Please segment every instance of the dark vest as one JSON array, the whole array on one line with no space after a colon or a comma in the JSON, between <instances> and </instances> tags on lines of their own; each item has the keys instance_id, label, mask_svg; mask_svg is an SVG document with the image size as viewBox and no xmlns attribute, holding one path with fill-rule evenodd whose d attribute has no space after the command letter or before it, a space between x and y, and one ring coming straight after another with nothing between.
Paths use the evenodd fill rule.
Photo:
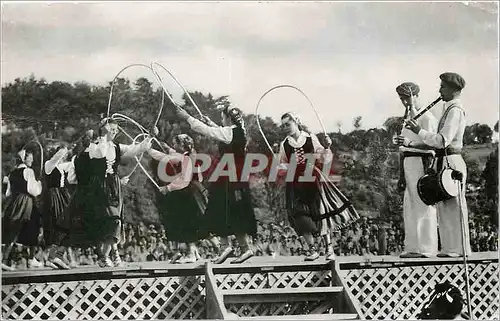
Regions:
<instances>
[{"instance_id":1,"label":"dark vest","mask_svg":"<svg viewBox=\"0 0 500 321\"><path fill-rule=\"evenodd\" d=\"M24 194L28 194L27 189L27 182L24 178L23 172L24 174L24 168L16 168L10 173L9 178L11 191L12 195Z\"/></svg>"},{"instance_id":2,"label":"dark vest","mask_svg":"<svg viewBox=\"0 0 500 321\"><path fill-rule=\"evenodd\" d=\"M287 138L284 143L284 147L285 153L289 162L291 162L291 157L297 157L297 165L296 176L304 172L306 164L306 159L302 156L306 154L310 154L314 153L314 147L312 142L312 138L310 136L305 138L306 140L303 146L298 148L295 148L290 145Z\"/></svg>"},{"instance_id":3,"label":"dark vest","mask_svg":"<svg viewBox=\"0 0 500 321\"><path fill-rule=\"evenodd\" d=\"M243 166L245 161L247 140L244 133L243 129L239 128L240 127L236 127L232 129L233 134L233 138L231 142L227 144L225 143L219 143L219 153L221 158L226 154L232 154L234 157L236 169L238 180L240 179ZM221 177L221 179L227 179L227 177Z\"/></svg>"},{"instance_id":4,"label":"dark vest","mask_svg":"<svg viewBox=\"0 0 500 321\"><path fill-rule=\"evenodd\" d=\"M95 171L94 173L100 177L106 177L107 161L105 157L104 158L96 159L91 159L92 166ZM112 175L118 175L118 168L121 161L121 152L119 144L115 144L115 150L116 156L114 164L112 166L114 174Z\"/></svg>"},{"instance_id":5,"label":"dark vest","mask_svg":"<svg viewBox=\"0 0 500 321\"><path fill-rule=\"evenodd\" d=\"M61 174L61 172L56 168L55 167L49 175L45 174L46 180L47 188L60 188ZM66 172L64 175L66 180Z\"/></svg>"}]
</instances>

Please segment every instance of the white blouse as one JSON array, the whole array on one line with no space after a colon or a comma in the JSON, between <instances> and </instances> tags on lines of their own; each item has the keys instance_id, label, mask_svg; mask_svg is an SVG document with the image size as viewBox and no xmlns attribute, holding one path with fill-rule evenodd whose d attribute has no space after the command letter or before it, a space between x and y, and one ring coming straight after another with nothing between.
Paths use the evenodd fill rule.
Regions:
<instances>
[{"instance_id":1,"label":"white blouse","mask_svg":"<svg viewBox=\"0 0 500 321\"><path fill-rule=\"evenodd\" d=\"M116 154L115 143L111 141L107 141L105 137L100 137L96 143L91 143L88 149L90 159L96 158L94 159L106 158L107 165L106 174L113 174L114 172L112 167L116 160ZM147 139L142 142L138 144L131 144L129 145L119 144L121 155L121 157L126 158L131 158L140 154L148 149L149 140Z\"/></svg>"},{"instance_id":2,"label":"white blouse","mask_svg":"<svg viewBox=\"0 0 500 321\"><path fill-rule=\"evenodd\" d=\"M233 136L233 128L238 127L234 125L230 126L209 126L194 117L190 116L187 120L192 130L200 134L204 135L222 142L228 144L232 142Z\"/></svg>"},{"instance_id":3,"label":"white blouse","mask_svg":"<svg viewBox=\"0 0 500 321\"><path fill-rule=\"evenodd\" d=\"M24 168L23 175L23 176L27 183L27 192L31 195L35 197L40 195L42 192L42 185L41 181L37 180L36 181L35 175L33 169L29 168L25 164L21 164L16 168ZM12 193L10 183L10 181L7 181L7 186L6 195L7 197L11 195Z\"/></svg>"},{"instance_id":4,"label":"white blouse","mask_svg":"<svg viewBox=\"0 0 500 321\"><path fill-rule=\"evenodd\" d=\"M64 162L61 163L62 159L66 156L68 152L68 148L62 148L49 160L45 162L44 166L45 174L50 175L55 168L61 173L60 185L61 189L65 184L65 173L69 173L67 179L70 184L76 184L76 176L74 164L74 156L72 161Z\"/></svg>"},{"instance_id":5,"label":"white blouse","mask_svg":"<svg viewBox=\"0 0 500 321\"><path fill-rule=\"evenodd\" d=\"M324 163L330 163L333 158L333 153L329 148L327 149L324 148L319 141L316 135L301 131L299 136L296 140L293 137L289 136L280 144L279 159L282 165L289 163L284 147L286 140L294 148L299 148L303 147L306 142L307 137L311 137L315 155L315 159L322 161Z\"/></svg>"},{"instance_id":6,"label":"white blouse","mask_svg":"<svg viewBox=\"0 0 500 321\"><path fill-rule=\"evenodd\" d=\"M156 160L161 161L167 156L175 156L168 159L171 163L178 163L182 161L182 173L167 186L167 190L170 192L184 189L190 184L193 172L194 162L195 161L192 157L185 160L186 155L181 154L172 149L169 149L169 155L154 149L150 149L148 152L152 158ZM202 176L198 175L200 182L202 181Z\"/></svg>"}]
</instances>

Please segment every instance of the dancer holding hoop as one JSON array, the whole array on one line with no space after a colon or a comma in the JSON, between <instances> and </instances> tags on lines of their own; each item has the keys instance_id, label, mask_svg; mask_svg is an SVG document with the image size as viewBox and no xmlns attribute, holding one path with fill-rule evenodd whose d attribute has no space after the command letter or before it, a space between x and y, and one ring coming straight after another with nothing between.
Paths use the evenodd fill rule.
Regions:
<instances>
[{"instance_id":1,"label":"dancer holding hoop","mask_svg":"<svg viewBox=\"0 0 500 321\"><path fill-rule=\"evenodd\" d=\"M219 153L221 158L229 155L234 157L234 163L228 166L235 166L237 181L232 183L229 177L221 175L216 182L210 182L207 208L203 220L203 225L205 236L210 234L217 235L221 237L225 247L220 256L213 261L217 264L223 263L234 251L228 237L235 234L242 249L242 254L230 263L242 263L254 255L249 243L249 235L255 236L257 232L257 224L251 198L250 189L248 181L242 182L240 176L245 161L247 140L243 117L241 110L227 106L217 108L222 109L221 115L223 126L215 126L211 121L211 127L191 116L183 109L177 105L177 115L188 122L192 130L200 134L213 138L219 142ZM208 122L205 116L204 121Z\"/></svg>"},{"instance_id":2,"label":"dancer holding hoop","mask_svg":"<svg viewBox=\"0 0 500 321\"><path fill-rule=\"evenodd\" d=\"M206 208L207 201L204 192L205 188L201 184L202 176L197 173L193 175L193 171L196 153L194 146L194 140L189 136L185 134L179 134L173 138L173 148L164 143L162 147L166 150L168 154L159 151L151 148L148 152L151 157L162 165L159 170L166 169L166 166L171 166L175 174L182 174L167 185L159 187L161 195L157 200L157 204L163 224L166 230L166 234L169 240L188 244L188 253L185 258L180 258L180 253L176 253L170 262L175 263L193 263L201 258L196 247L196 241L200 239L200 230L202 218ZM156 127L154 135L158 134Z\"/></svg>"},{"instance_id":3,"label":"dancer holding hoop","mask_svg":"<svg viewBox=\"0 0 500 321\"><path fill-rule=\"evenodd\" d=\"M2 242L6 247L3 255L2 270L9 271L15 269L8 265L12 249L15 243L31 247L29 254L28 267L43 267L43 265L34 256L36 247L39 243L39 237L42 225L42 219L41 214L35 202L35 198L42 193L42 186L41 181L36 178L34 170L31 167L33 163L33 150L23 148L17 155L17 166L8 176L6 196L9 197L2 218Z\"/></svg>"},{"instance_id":4,"label":"dancer holding hoop","mask_svg":"<svg viewBox=\"0 0 500 321\"><path fill-rule=\"evenodd\" d=\"M322 164L327 166L332 163L331 140L327 135L322 145L319 140L314 134L309 134L303 130L299 119L295 114L288 112L281 116L281 126L285 129L287 136L280 146L279 159L281 164L279 174L284 175L290 168L292 162L296 164L295 173L292 181L286 181L286 206L290 223L298 235L303 236L309 247L309 252L305 259L307 261L313 261L319 258L319 254L314 244L314 235L318 234L322 236L327 248L326 259L332 261L335 257L331 240L331 231L337 229L359 218L359 216L348 200L340 192L321 172L316 166ZM301 181L310 166L315 166L311 174L315 177L309 181ZM308 154L315 156L317 164L312 164L306 159Z\"/></svg>"},{"instance_id":5,"label":"dancer holding hoop","mask_svg":"<svg viewBox=\"0 0 500 321\"><path fill-rule=\"evenodd\" d=\"M118 125L115 120L106 118L101 121L97 142L91 142L84 152L75 162L75 169L79 186L74 196L73 209L80 212L79 215L75 215L75 219L79 220L78 224L82 235L76 236L72 243L88 245L100 245L100 255L99 266L104 267L112 267L121 264L119 256L115 254L114 260L109 259L111 252L122 239L121 231L122 225L123 197L121 189L121 183L118 173L118 168L122 160L132 158L151 149L151 138L147 138L140 144L127 145L115 143L114 140L118 132Z\"/></svg>"},{"instance_id":6,"label":"dancer holding hoop","mask_svg":"<svg viewBox=\"0 0 500 321\"><path fill-rule=\"evenodd\" d=\"M70 269L70 266L63 260L65 249L63 244L69 233L70 223L70 213L66 210L70 203L71 197L66 186L67 183L72 184L77 184L73 160L69 161L68 157L70 154L68 148L64 146L50 148L48 152L49 160L45 162L44 167L45 180L46 182L44 193L44 211L43 218L45 245L50 247L48 263L51 267L61 269Z\"/></svg>"}]
</instances>

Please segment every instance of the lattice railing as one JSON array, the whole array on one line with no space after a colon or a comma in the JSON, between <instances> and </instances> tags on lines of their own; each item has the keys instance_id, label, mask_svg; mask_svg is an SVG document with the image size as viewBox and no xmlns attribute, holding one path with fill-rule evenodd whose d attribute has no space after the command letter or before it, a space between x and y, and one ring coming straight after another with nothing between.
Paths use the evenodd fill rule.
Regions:
<instances>
[{"instance_id":1,"label":"lattice railing","mask_svg":"<svg viewBox=\"0 0 500 321\"><path fill-rule=\"evenodd\" d=\"M2 319L8 319L202 319L206 318L204 286L204 276L189 276L187 277L167 277L99 280L2 285Z\"/></svg>"},{"instance_id":2,"label":"lattice railing","mask_svg":"<svg viewBox=\"0 0 500 321\"><path fill-rule=\"evenodd\" d=\"M440 283L447 280L451 283L460 288L465 299L464 265L458 263L456 264L415 266L380 268L382 267L345 270L340 270L340 274L346 281L349 290L358 301L366 318L371 319L415 319L432 292L436 283ZM499 319L499 278L498 263L490 262L482 263L469 263L471 302L474 320L486 320ZM464 306L464 313L468 308Z\"/></svg>"}]
</instances>

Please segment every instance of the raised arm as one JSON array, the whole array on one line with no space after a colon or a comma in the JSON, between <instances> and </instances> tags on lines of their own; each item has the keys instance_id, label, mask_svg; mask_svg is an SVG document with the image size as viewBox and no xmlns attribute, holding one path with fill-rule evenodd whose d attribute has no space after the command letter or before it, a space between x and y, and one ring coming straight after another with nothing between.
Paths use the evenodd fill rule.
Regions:
<instances>
[{"instance_id":1,"label":"raised arm","mask_svg":"<svg viewBox=\"0 0 500 321\"><path fill-rule=\"evenodd\" d=\"M132 144L128 145L120 144L120 146L121 156L125 158L131 158L149 150L151 147L151 142L152 138L148 138L138 144Z\"/></svg>"},{"instance_id":2,"label":"raised arm","mask_svg":"<svg viewBox=\"0 0 500 321\"><path fill-rule=\"evenodd\" d=\"M66 156L68 152L68 148L61 148L60 150L56 152L54 156L49 160L45 162L44 166L45 174L50 175L54 169L62 159Z\"/></svg>"},{"instance_id":3,"label":"raised arm","mask_svg":"<svg viewBox=\"0 0 500 321\"><path fill-rule=\"evenodd\" d=\"M168 150L168 154L166 154L160 151L159 151L152 148L148 150L148 154L154 159L158 161L160 161L164 159L164 158L168 156L173 156L168 161L179 162L183 159L183 155L179 153L177 153L174 149L170 148Z\"/></svg>"},{"instance_id":4,"label":"raised arm","mask_svg":"<svg viewBox=\"0 0 500 321\"><path fill-rule=\"evenodd\" d=\"M202 122L191 116L187 120L192 130L198 133L209 137L225 143L227 144L231 142L233 138L233 131L232 127L209 126Z\"/></svg>"}]
</instances>

